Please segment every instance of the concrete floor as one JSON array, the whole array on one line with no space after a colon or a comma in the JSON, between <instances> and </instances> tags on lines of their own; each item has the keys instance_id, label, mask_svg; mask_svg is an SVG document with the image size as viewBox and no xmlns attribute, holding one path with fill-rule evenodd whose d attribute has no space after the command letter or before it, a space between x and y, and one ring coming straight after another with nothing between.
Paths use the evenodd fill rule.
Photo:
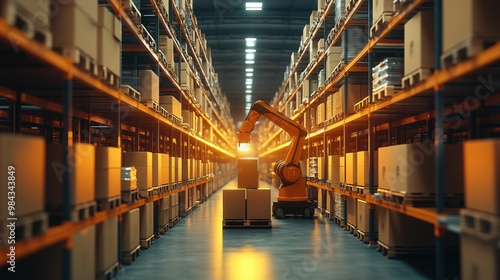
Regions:
<instances>
[{"instance_id":1,"label":"concrete floor","mask_svg":"<svg viewBox=\"0 0 500 280\"><path fill-rule=\"evenodd\" d=\"M130 265L124 266L115 278L119 280L158 279L223 279L232 280L259 279L384 279L433 279L433 257L408 260L395 260L387 258L326 218L318 214L313 220L293 219L272 220L273 229L222 229L222 191L218 191L207 201L154 242L153 246L146 250L141 250L141 255ZM236 188L236 179L227 184L224 188ZM261 187L271 187L261 181ZM277 189L272 194L276 195Z\"/></svg>"}]
</instances>

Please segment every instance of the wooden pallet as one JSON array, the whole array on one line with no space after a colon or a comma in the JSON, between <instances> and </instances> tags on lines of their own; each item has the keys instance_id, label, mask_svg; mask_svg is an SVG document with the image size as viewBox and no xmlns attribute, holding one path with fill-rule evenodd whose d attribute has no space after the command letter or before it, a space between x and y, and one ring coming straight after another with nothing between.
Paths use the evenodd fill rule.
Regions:
<instances>
[{"instance_id":1,"label":"wooden pallet","mask_svg":"<svg viewBox=\"0 0 500 280\"><path fill-rule=\"evenodd\" d=\"M120 267L118 261L111 266L109 268L102 272L98 272L96 278L98 280L110 280L114 278L117 274Z\"/></svg>"},{"instance_id":2,"label":"wooden pallet","mask_svg":"<svg viewBox=\"0 0 500 280\"><path fill-rule=\"evenodd\" d=\"M15 236L16 240L21 240L30 239L31 237L45 233L47 231L49 224L49 215L43 211L17 218L17 220L10 220L9 217L6 223L7 225L12 222L15 223L15 231L16 235ZM7 245L7 242L3 243Z\"/></svg>"},{"instance_id":3,"label":"wooden pallet","mask_svg":"<svg viewBox=\"0 0 500 280\"><path fill-rule=\"evenodd\" d=\"M356 193L363 194L370 194L369 187L370 186L358 186L360 185L356 186ZM378 191L377 190L377 186L374 186L374 192Z\"/></svg>"},{"instance_id":4,"label":"wooden pallet","mask_svg":"<svg viewBox=\"0 0 500 280\"><path fill-rule=\"evenodd\" d=\"M141 35L148 45L152 50L156 50L157 44L156 46L156 42L144 25L141 24L140 29L140 33Z\"/></svg>"},{"instance_id":5,"label":"wooden pallet","mask_svg":"<svg viewBox=\"0 0 500 280\"><path fill-rule=\"evenodd\" d=\"M160 107L157 101L155 101L151 99L146 99L148 100L140 101L149 108L150 108L159 113L160 111Z\"/></svg>"},{"instance_id":6,"label":"wooden pallet","mask_svg":"<svg viewBox=\"0 0 500 280\"><path fill-rule=\"evenodd\" d=\"M123 252L122 250L122 262L125 264L131 264L140 254L140 250L141 246L139 245L137 245L134 249L128 252Z\"/></svg>"},{"instance_id":7,"label":"wooden pallet","mask_svg":"<svg viewBox=\"0 0 500 280\"><path fill-rule=\"evenodd\" d=\"M97 211L97 206L95 201L85 203L71 206L71 212L70 216L72 222L78 222L94 216ZM50 217L50 222L58 223L58 222L62 221L62 217L61 206L47 206Z\"/></svg>"},{"instance_id":8,"label":"wooden pallet","mask_svg":"<svg viewBox=\"0 0 500 280\"><path fill-rule=\"evenodd\" d=\"M346 231L347 229L351 234L355 234L357 233L357 229L356 226L355 226L352 224L348 222L347 223Z\"/></svg>"},{"instance_id":9,"label":"wooden pallet","mask_svg":"<svg viewBox=\"0 0 500 280\"><path fill-rule=\"evenodd\" d=\"M167 224L161 225L159 227L159 233L162 234L166 234L164 233L168 232L169 227L169 223L165 223Z\"/></svg>"},{"instance_id":10,"label":"wooden pallet","mask_svg":"<svg viewBox=\"0 0 500 280\"><path fill-rule=\"evenodd\" d=\"M385 28L391 19L393 15L393 12L384 12L374 23L370 29L370 38L376 37L381 31L381 30Z\"/></svg>"},{"instance_id":11,"label":"wooden pallet","mask_svg":"<svg viewBox=\"0 0 500 280\"><path fill-rule=\"evenodd\" d=\"M250 220L242 219L226 219L224 220L223 221L223 228L271 228L272 224L271 219L255 219L257 220L249 219Z\"/></svg>"},{"instance_id":12,"label":"wooden pallet","mask_svg":"<svg viewBox=\"0 0 500 280\"><path fill-rule=\"evenodd\" d=\"M380 241L377 241L377 251L381 252L381 253L389 258L394 258L401 255L411 255L434 254L435 251L434 247L423 247L401 246L389 246Z\"/></svg>"},{"instance_id":13,"label":"wooden pallet","mask_svg":"<svg viewBox=\"0 0 500 280\"><path fill-rule=\"evenodd\" d=\"M178 217L174 217L176 218L170 219L169 223L169 227L172 228L179 222L179 218Z\"/></svg>"},{"instance_id":14,"label":"wooden pallet","mask_svg":"<svg viewBox=\"0 0 500 280\"><path fill-rule=\"evenodd\" d=\"M106 211L111 210L120 206L121 202L121 196L114 196L116 197L104 198L100 199L96 199L97 203L97 211Z\"/></svg>"},{"instance_id":15,"label":"wooden pallet","mask_svg":"<svg viewBox=\"0 0 500 280\"><path fill-rule=\"evenodd\" d=\"M352 192L356 192L356 186L351 184L345 184L345 189L348 191Z\"/></svg>"},{"instance_id":16,"label":"wooden pallet","mask_svg":"<svg viewBox=\"0 0 500 280\"><path fill-rule=\"evenodd\" d=\"M372 100L375 102L385 99L392 96L401 90L401 88L400 86L388 85L372 93Z\"/></svg>"},{"instance_id":17,"label":"wooden pallet","mask_svg":"<svg viewBox=\"0 0 500 280\"><path fill-rule=\"evenodd\" d=\"M157 54L159 62L166 66L168 65L168 64L165 54L160 50L158 50L156 54Z\"/></svg>"},{"instance_id":18,"label":"wooden pallet","mask_svg":"<svg viewBox=\"0 0 500 280\"><path fill-rule=\"evenodd\" d=\"M121 194L121 199L123 203L134 203L134 202L139 200L139 190L137 189L129 191L122 191Z\"/></svg>"},{"instance_id":19,"label":"wooden pallet","mask_svg":"<svg viewBox=\"0 0 500 280\"><path fill-rule=\"evenodd\" d=\"M109 85L110 85L115 88L119 88L120 80L119 76L109 70L106 66L102 65L98 65L98 77L104 82Z\"/></svg>"},{"instance_id":20,"label":"wooden pallet","mask_svg":"<svg viewBox=\"0 0 500 280\"><path fill-rule=\"evenodd\" d=\"M324 216L327 218L329 218L333 216L333 215L329 210L325 210Z\"/></svg>"},{"instance_id":21,"label":"wooden pallet","mask_svg":"<svg viewBox=\"0 0 500 280\"><path fill-rule=\"evenodd\" d=\"M500 217L490 214L469 209L460 209L460 220L461 232L474 236L482 240L487 241L500 241Z\"/></svg>"},{"instance_id":22,"label":"wooden pallet","mask_svg":"<svg viewBox=\"0 0 500 280\"><path fill-rule=\"evenodd\" d=\"M364 243L368 243L369 239L369 237L368 233L366 233L358 229L356 233L356 238L357 236L359 240Z\"/></svg>"},{"instance_id":23,"label":"wooden pallet","mask_svg":"<svg viewBox=\"0 0 500 280\"><path fill-rule=\"evenodd\" d=\"M65 47L59 48L54 49L62 55L71 58L74 64L83 70L92 75L98 77L98 72L97 65L94 58L88 55L75 46L69 46Z\"/></svg>"},{"instance_id":24,"label":"wooden pallet","mask_svg":"<svg viewBox=\"0 0 500 280\"><path fill-rule=\"evenodd\" d=\"M148 249L149 248L153 245L154 241L154 234L152 234L152 235L146 238L141 238L140 241L140 247L144 249Z\"/></svg>"},{"instance_id":25,"label":"wooden pallet","mask_svg":"<svg viewBox=\"0 0 500 280\"><path fill-rule=\"evenodd\" d=\"M150 188L146 190L139 190L139 197L142 198L148 198L153 196L154 194L154 189L152 188Z\"/></svg>"},{"instance_id":26,"label":"wooden pallet","mask_svg":"<svg viewBox=\"0 0 500 280\"><path fill-rule=\"evenodd\" d=\"M357 102L354 106L354 111L357 112L361 111L364 108L368 107L369 101L369 96L366 97L361 100L362 101Z\"/></svg>"},{"instance_id":27,"label":"wooden pallet","mask_svg":"<svg viewBox=\"0 0 500 280\"><path fill-rule=\"evenodd\" d=\"M24 35L30 39L34 40L45 46L46 48L51 49L53 44L53 40L51 31L49 26L45 25L37 18L36 14L32 14L24 9L23 7L19 7L19 4L14 1L6 1L3 8L4 10L4 20L10 25L15 27L21 31ZM13 38L9 38L13 48L17 53L18 49L18 44L21 42L16 42Z\"/></svg>"},{"instance_id":28,"label":"wooden pallet","mask_svg":"<svg viewBox=\"0 0 500 280\"><path fill-rule=\"evenodd\" d=\"M127 14L135 25L137 25L137 26L141 24L141 14L139 10L135 5L132 0L123 0L122 3L123 7Z\"/></svg>"},{"instance_id":29,"label":"wooden pallet","mask_svg":"<svg viewBox=\"0 0 500 280\"><path fill-rule=\"evenodd\" d=\"M334 215L333 219L334 223L335 223L341 227L345 227L345 221L344 219L339 217L335 215Z\"/></svg>"},{"instance_id":30,"label":"wooden pallet","mask_svg":"<svg viewBox=\"0 0 500 280\"><path fill-rule=\"evenodd\" d=\"M141 93L129 85L121 85L121 87L120 87L123 93L140 102L141 100Z\"/></svg>"},{"instance_id":31,"label":"wooden pallet","mask_svg":"<svg viewBox=\"0 0 500 280\"><path fill-rule=\"evenodd\" d=\"M393 10L397 13L403 9L410 3L414 1L415 0L395 0L393 3Z\"/></svg>"},{"instance_id":32,"label":"wooden pallet","mask_svg":"<svg viewBox=\"0 0 500 280\"><path fill-rule=\"evenodd\" d=\"M420 68L407 75L402 78L402 88L404 89L412 87L431 76L433 75L434 69L426 68Z\"/></svg>"},{"instance_id":33,"label":"wooden pallet","mask_svg":"<svg viewBox=\"0 0 500 280\"><path fill-rule=\"evenodd\" d=\"M159 186L158 186L154 188L154 190L155 194L162 194L168 192L169 187L168 184L164 184Z\"/></svg>"},{"instance_id":34,"label":"wooden pallet","mask_svg":"<svg viewBox=\"0 0 500 280\"><path fill-rule=\"evenodd\" d=\"M383 189L378 189L377 192L381 194L381 199L387 201L402 205L417 207L435 207L436 203L436 193L404 193ZM464 201L464 195L462 194L445 195L444 201L446 207L463 207Z\"/></svg>"},{"instance_id":35,"label":"wooden pallet","mask_svg":"<svg viewBox=\"0 0 500 280\"><path fill-rule=\"evenodd\" d=\"M168 112L165 108L160 106L160 113L163 117L168 118Z\"/></svg>"},{"instance_id":36,"label":"wooden pallet","mask_svg":"<svg viewBox=\"0 0 500 280\"><path fill-rule=\"evenodd\" d=\"M444 52L441 56L441 63L442 67L446 69L455 65L472 57L500 41L500 38L470 38L465 40L454 47Z\"/></svg>"},{"instance_id":37,"label":"wooden pallet","mask_svg":"<svg viewBox=\"0 0 500 280\"><path fill-rule=\"evenodd\" d=\"M358 0L350 0L346 5L346 14L349 15L358 2Z\"/></svg>"}]
</instances>

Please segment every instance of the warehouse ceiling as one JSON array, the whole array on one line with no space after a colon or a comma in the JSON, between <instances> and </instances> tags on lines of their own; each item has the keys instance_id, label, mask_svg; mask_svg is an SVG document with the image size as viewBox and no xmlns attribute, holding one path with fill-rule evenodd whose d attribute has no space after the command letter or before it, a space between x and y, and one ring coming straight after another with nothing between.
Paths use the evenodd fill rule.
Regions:
<instances>
[{"instance_id":1,"label":"warehouse ceiling","mask_svg":"<svg viewBox=\"0 0 500 280\"><path fill-rule=\"evenodd\" d=\"M253 78L252 84L251 103L260 100L270 102L283 80L285 70L290 61L291 52L298 50L304 25L309 23L311 12L317 9L317 1L293 0L271 0L263 1L262 10L258 11L246 11L244 0L205 0L203 1L194 1L194 12L200 29L206 36L208 45L211 49L213 67L217 73L222 92L226 95L230 104L231 114L236 126L244 119L246 114L246 78ZM245 38L256 38L254 65L246 64L245 51L246 47ZM253 77L247 77L245 68L253 68Z\"/></svg>"}]
</instances>

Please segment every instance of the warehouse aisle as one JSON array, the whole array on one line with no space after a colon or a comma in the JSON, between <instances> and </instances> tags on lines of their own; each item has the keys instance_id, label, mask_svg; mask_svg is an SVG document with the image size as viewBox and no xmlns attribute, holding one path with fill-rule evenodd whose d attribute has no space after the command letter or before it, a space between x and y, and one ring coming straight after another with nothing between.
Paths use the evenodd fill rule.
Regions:
<instances>
[{"instance_id":1,"label":"warehouse aisle","mask_svg":"<svg viewBox=\"0 0 500 280\"><path fill-rule=\"evenodd\" d=\"M219 191L192 213L159 239L155 240L153 246L147 250L142 250L140 256L132 265L124 266L120 271L116 279L122 280L171 279L222 279L229 280L302 279L425 279L432 278L432 271L427 271L425 275L407 262L388 259L327 219L319 215L313 220L295 219L273 220L273 229L222 229L222 191ZM432 267L432 258L418 261L419 267L425 266L425 262ZM228 183L224 188L236 188L236 179ZM268 185L261 181L261 187ZM276 196L277 190L272 193Z\"/></svg>"}]
</instances>

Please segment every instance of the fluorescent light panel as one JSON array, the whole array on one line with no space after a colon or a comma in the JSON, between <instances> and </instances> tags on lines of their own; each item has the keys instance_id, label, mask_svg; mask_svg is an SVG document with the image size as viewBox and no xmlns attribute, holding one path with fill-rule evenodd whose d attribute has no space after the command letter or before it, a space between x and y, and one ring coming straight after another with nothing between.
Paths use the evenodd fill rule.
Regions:
<instances>
[{"instance_id":1,"label":"fluorescent light panel","mask_svg":"<svg viewBox=\"0 0 500 280\"><path fill-rule=\"evenodd\" d=\"M245 52L248 53L254 53L257 51L254 49L246 49Z\"/></svg>"},{"instance_id":2,"label":"fluorescent light panel","mask_svg":"<svg viewBox=\"0 0 500 280\"><path fill-rule=\"evenodd\" d=\"M251 84L247 84L246 87L246 89L252 89L252 85Z\"/></svg>"},{"instance_id":3,"label":"fluorescent light panel","mask_svg":"<svg viewBox=\"0 0 500 280\"><path fill-rule=\"evenodd\" d=\"M246 57L247 60L254 60L255 58L255 54L251 53L247 53L245 57Z\"/></svg>"},{"instance_id":4,"label":"fluorescent light panel","mask_svg":"<svg viewBox=\"0 0 500 280\"><path fill-rule=\"evenodd\" d=\"M246 68L246 70L244 71L248 72L252 72L255 70L252 68Z\"/></svg>"},{"instance_id":5,"label":"fluorescent light panel","mask_svg":"<svg viewBox=\"0 0 500 280\"><path fill-rule=\"evenodd\" d=\"M253 93L252 92L252 90L247 90L249 89L245 90L245 93L249 94ZM248 95L247 94L247 96L248 96ZM250 96L251 96L252 95L250 95Z\"/></svg>"},{"instance_id":6,"label":"fluorescent light panel","mask_svg":"<svg viewBox=\"0 0 500 280\"><path fill-rule=\"evenodd\" d=\"M246 73L246 76L249 77L253 77L253 73Z\"/></svg>"},{"instance_id":7,"label":"fluorescent light panel","mask_svg":"<svg viewBox=\"0 0 500 280\"><path fill-rule=\"evenodd\" d=\"M258 39L254 38L247 38L245 39L246 41L246 46L249 47L254 47L256 44L256 40Z\"/></svg>"},{"instance_id":8,"label":"fluorescent light panel","mask_svg":"<svg viewBox=\"0 0 500 280\"><path fill-rule=\"evenodd\" d=\"M251 101L252 95L251 94L247 94L245 97L247 103L250 103ZM247 91L248 93L248 90Z\"/></svg>"},{"instance_id":9,"label":"fluorescent light panel","mask_svg":"<svg viewBox=\"0 0 500 280\"><path fill-rule=\"evenodd\" d=\"M262 10L262 2L246 2L246 10Z\"/></svg>"},{"instance_id":10,"label":"fluorescent light panel","mask_svg":"<svg viewBox=\"0 0 500 280\"><path fill-rule=\"evenodd\" d=\"M246 60L245 63L248 64L253 64L256 62L253 60Z\"/></svg>"}]
</instances>

